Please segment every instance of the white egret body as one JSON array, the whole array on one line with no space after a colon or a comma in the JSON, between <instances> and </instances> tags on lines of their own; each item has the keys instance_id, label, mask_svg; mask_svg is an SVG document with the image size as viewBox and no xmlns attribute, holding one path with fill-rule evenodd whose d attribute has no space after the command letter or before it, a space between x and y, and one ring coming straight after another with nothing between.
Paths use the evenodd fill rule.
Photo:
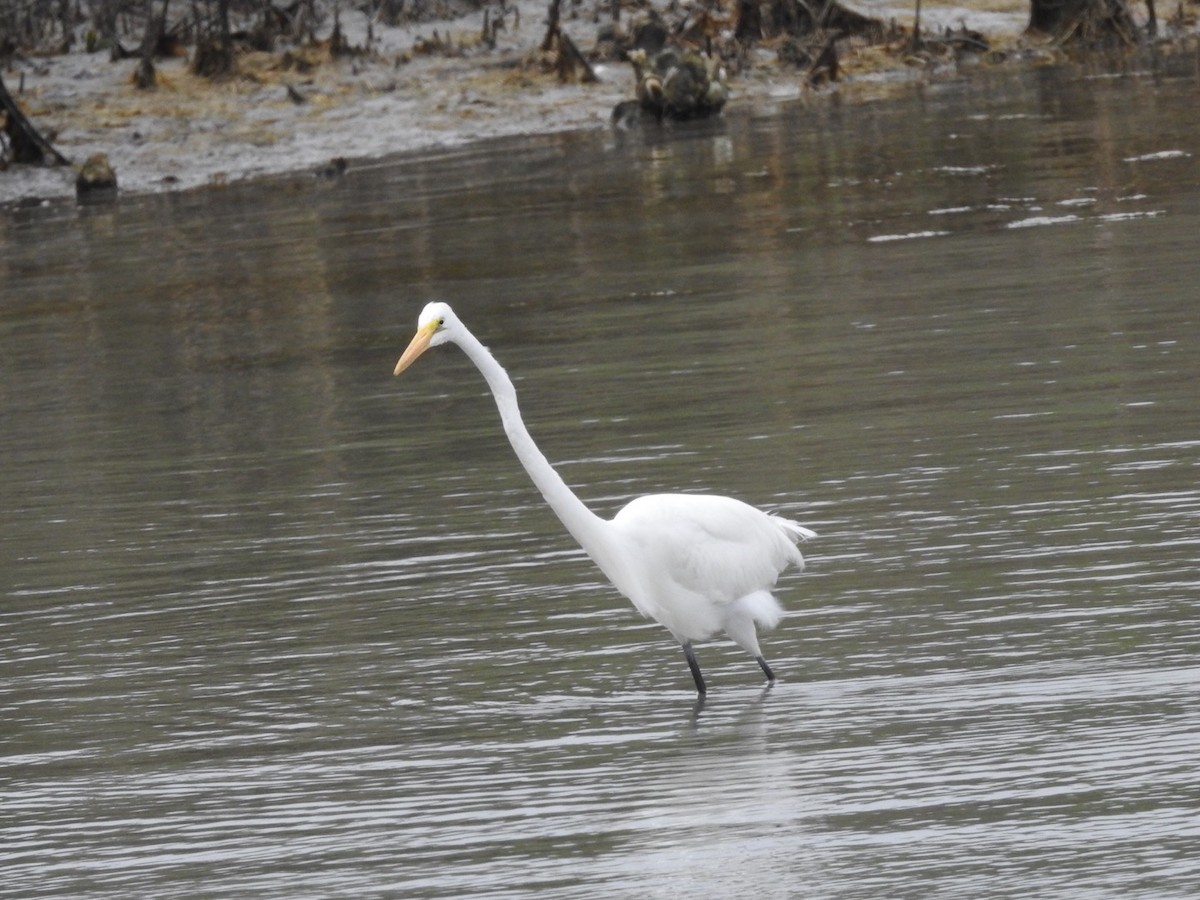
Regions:
<instances>
[{"instance_id":1,"label":"white egret body","mask_svg":"<svg viewBox=\"0 0 1200 900\"><path fill-rule=\"evenodd\" d=\"M692 645L722 631L756 659L770 682L775 676L763 657L757 637L757 627L774 628L783 612L771 592L780 573L790 565L802 570L804 562L796 542L816 536L813 531L787 519L767 514L736 499L720 496L681 494L647 495L631 501L610 521L597 516L572 492L537 447L521 419L514 386L504 369L444 302L428 303L419 317L417 332L393 370L398 376L429 348L449 342L457 344L483 374L494 396L507 435L523 467L566 528L622 594L644 615L663 624L682 645L699 695L707 691Z\"/></svg>"}]
</instances>

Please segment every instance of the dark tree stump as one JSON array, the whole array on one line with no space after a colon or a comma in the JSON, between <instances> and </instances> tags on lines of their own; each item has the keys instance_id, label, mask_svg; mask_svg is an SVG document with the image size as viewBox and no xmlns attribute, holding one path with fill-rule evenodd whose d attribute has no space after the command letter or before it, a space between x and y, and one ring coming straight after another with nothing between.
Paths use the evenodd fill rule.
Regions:
<instances>
[{"instance_id":1,"label":"dark tree stump","mask_svg":"<svg viewBox=\"0 0 1200 900\"><path fill-rule=\"evenodd\" d=\"M745 44L752 43L762 38L763 32L761 10L757 0L738 0L737 7L737 22L735 30L735 40Z\"/></svg>"},{"instance_id":2,"label":"dark tree stump","mask_svg":"<svg viewBox=\"0 0 1200 900\"><path fill-rule=\"evenodd\" d=\"M1124 0L1031 0L1031 12L1028 31L1047 35L1064 43L1078 42L1099 44L1110 43L1132 44L1138 41L1138 29Z\"/></svg>"},{"instance_id":3,"label":"dark tree stump","mask_svg":"<svg viewBox=\"0 0 1200 900\"><path fill-rule=\"evenodd\" d=\"M842 36L863 35L875 40L882 39L885 27L881 20L862 15L834 0L738 0L738 19L734 36L743 43L752 42L760 37L772 37L783 35L801 37L838 31Z\"/></svg>"},{"instance_id":4,"label":"dark tree stump","mask_svg":"<svg viewBox=\"0 0 1200 900\"><path fill-rule=\"evenodd\" d=\"M77 174L76 185L77 198L81 201L88 202L114 199L117 193L117 176L104 153L97 153L89 157Z\"/></svg>"}]
</instances>

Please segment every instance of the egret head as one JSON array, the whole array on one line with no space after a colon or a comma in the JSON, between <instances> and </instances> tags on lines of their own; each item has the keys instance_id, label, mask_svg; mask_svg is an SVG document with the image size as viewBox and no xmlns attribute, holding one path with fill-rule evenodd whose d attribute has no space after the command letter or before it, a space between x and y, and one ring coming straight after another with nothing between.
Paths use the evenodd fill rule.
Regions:
<instances>
[{"instance_id":1,"label":"egret head","mask_svg":"<svg viewBox=\"0 0 1200 900\"><path fill-rule=\"evenodd\" d=\"M394 375L399 375L406 369L423 353L428 349L453 340L462 327L460 322L449 305L443 302L431 302L426 305L419 316L417 332L395 366Z\"/></svg>"}]
</instances>

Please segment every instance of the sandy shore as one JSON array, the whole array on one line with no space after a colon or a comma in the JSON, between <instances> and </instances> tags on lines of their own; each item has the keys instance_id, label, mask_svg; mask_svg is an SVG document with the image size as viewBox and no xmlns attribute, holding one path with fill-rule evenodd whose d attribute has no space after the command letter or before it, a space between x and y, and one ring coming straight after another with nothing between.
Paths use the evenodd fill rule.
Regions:
<instances>
[{"instance_id":1,"label":"sandy shore","mask_svg":"<svg viewBox=\"0 0 1200 900\"><path fill-rule=\"evenodd\" d=\"M327 62L304 73L279 66L279 55L253 54L240 60L243 76L216 85L188 74L186 59L159 62L160 86L150 92L136 89L131 82L135 61L110 62L107 53L75 53L22 60L4 73L5 82L31 119L65 156L78 163L97 151L108 155L124 193L175 190L320 167L336 156L354 160L460 144L496 136L608 127L612 106L633 96L633 78L627 64L599 65L599 83L562 85L535 62L536 50L544 34L546 6L542 0L520 0L520 26L499 32L495 48L478 47L482 12L454 21L395 28L374 27L370 55ZM922 22L926 29L965 26L999 41L1013 41L1028 20L1027 0L966 0L966 4L922 6ZM750 71L731 81L732 104L800 96L808 91L799 72L782 67L764 50ZM15 166L0 174L0 202L74 196L74 172L68 169ZM862 13L911 25L913 9L882 0L850 4ZM585 52L595 42L596 26L590 19L564 20L563 28ZM343 13L342 26L352 45L365 46L367 21L362 13ZM436 32L439 38L465 47L459 55L413 52ZM840 85L822 91L844 91L878 76L851 71ZM914 71L898 77L930 77Z\"/></svg>"}]
</instances>

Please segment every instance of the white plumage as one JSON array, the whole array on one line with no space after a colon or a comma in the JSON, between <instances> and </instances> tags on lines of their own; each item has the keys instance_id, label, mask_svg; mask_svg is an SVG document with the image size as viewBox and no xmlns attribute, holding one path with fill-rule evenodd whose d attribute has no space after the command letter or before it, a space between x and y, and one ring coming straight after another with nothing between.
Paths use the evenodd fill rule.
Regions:
<instances>
[{"instance_id":1,"label":"white plumage","mask_svg":"<svg viewBox=\"0 0 1200 900\"><path fill-rule=\"evenodd\" d=\"M593 514L571 491L535 445L521 418L511 379L486 348L465 327L446 303L429 303L420 314L417 333L395 367L397 376L429 347L452 341L461 347L485 377L496 400L504 428L520 461L553 510L587 553L642 614L663 624L682 645L698 691L702 696L707 690L691 642L705 640L722 631L756 659L770 681L775 676L762 655L756 629L775 627L783 611L771 592L780 573L790 565L801 570L805 564L796 543L816 536L813 531L790 520L768 514L733 498L712 495L662 494L644 496L631 501L609 522Z\"/></svg>"}]
</instances>

